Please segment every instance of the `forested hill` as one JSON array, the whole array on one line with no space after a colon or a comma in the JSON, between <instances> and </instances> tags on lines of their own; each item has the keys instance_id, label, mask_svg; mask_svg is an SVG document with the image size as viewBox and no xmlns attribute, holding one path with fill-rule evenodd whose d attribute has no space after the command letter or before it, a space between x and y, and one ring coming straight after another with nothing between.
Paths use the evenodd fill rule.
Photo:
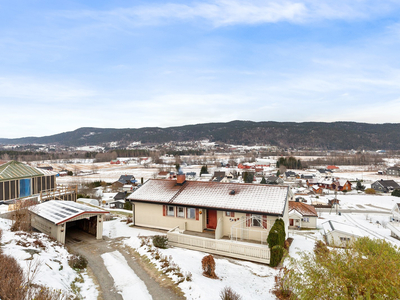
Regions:
<instances>
[{"instance_id":1,"label":"forested hill","mask_svg":"<svg viewBox=\"0 0 400 300\"><path fill-rule=\"evenodd\" d=\"M140 141L143 143L160 143L172 141L192 141L206 139L217 142L246 145L267 144L280 147L326 149L335 150L359 149L372 150L380 149L393 150L400 149L400 124L373 124L349 122L336 122L332 123L312 122L297 123L291 122L267 122L234 121L226 123L212 123L182 126L178 127L160 128L155 127L134 129L80 128L74 131L43 137L29 137L14 139L0 139L0 144L56 144L68 146L99 145L114 141L120 142L123 146L135 141Z\"/></svg>"}]
</instances>

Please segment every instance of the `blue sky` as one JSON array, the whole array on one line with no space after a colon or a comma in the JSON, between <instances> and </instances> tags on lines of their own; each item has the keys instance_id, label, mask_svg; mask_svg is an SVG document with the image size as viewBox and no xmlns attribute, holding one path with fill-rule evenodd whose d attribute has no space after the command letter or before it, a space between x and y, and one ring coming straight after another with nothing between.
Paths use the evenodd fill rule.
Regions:
<instances>
[{"instance_id":1,"label":"blue sky","mask_svg":"<svg viewBox=\"0 0 400 300\"><path fill-rule=\"evenodd\" d=\"M341 0L255 1L221 0L199 1L6 1L0 0L0 107L2 118L0 137L7 138L49 135L84 127L133 128L153 126L166 127L211 122L224 122L234 120L272 121L352 121L372 123L399 123L400 104L400 1Z\"/></svg>"}]
</instances>

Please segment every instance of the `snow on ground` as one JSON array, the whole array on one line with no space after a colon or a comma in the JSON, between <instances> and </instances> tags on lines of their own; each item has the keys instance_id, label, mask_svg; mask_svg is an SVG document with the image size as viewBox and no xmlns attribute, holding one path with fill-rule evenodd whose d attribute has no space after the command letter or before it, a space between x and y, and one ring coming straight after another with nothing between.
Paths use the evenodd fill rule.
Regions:
<instances>
[{"instance_id":1,"label":"snow on ground","mask_svg":"<svg viewBox=\"0 0 400 300\"><path fill-rule=\"evenodd\" d=\"M391 196L390 194L380 194L370 195L363 193L357 193L356 190L345 194L339 192L337 196L340 202L339 210L349 210L361 212L366 210L370 211L371 210L378 212L386 211L387 212L393 208L396 203L400 202L400 197ZM301 197L307 200L306 204L318 203L322 203L327 204L329 199L330 200L335 198L334 192L328 195L308 196L302 195Z\"/></svg>"},{"instance_id":2,"label":"snow on ground","mask_svg":"<svg viewBox=\"0 0 400 300\"><path fill-rule=\"evenodd\" d=\"M159 249L162 255L169 257L180 267L183 274L192 273L192 281L185 281L178 284L188 299L219 299L220 292L227 286L231 287L234 291L243 296L244 299L276 299L274 295L270 292L274 285L274 277L278 271L266 265L243 261L215 256L216 266L216 273L219 279L210 279L202 275L201 259L208 254L201 252L174 247L167 249ZM127 245L137 250L140 255L146 255L154 263L159 266L159 262L152 258L147 251L145 247L140 247L141 243L139 236L148 236L159 235L160 232L129 226L117 219L117 220L104 222L104 235L111 237L129 237L123 242ZM171 278L177 282L178 278L172 274Z\"/></svg>"},{"instance_id":3,"label":"snow on ground","mask_svg":"<svg viewBox=\"0 0 400 300\"><path fill-rule=\"evenodd\" d=\"M106 267L108 271L111 275L114 280L114 284L118 292L122 295L123 299L142 299L140 300L152 299L152 297L149 293L145 284L135 273L128 265L126 260L123 256L119 251L115 251L110 253L106 253L101 256L104 261Z\"/></svg>"},{"instance_id":4,"label":"snow on ground","mask_svg":"<svg viewBox=\"0 0 400 300\"><path fill-rule=\"evenodd\" d=\"M289 249L289 255L295 259L299 259L299 254L305 251L312 252L316 241L306 236L297 235L290 235L289 233L289 237L293 237L293 241ZM321 239L321 235L317 236Z\"/></svg>"},{"instance_id":5,"label":"snow on ground","mask_svg":"<svg viewBox=\"0 0 400 300\"><path fill-rule=\"evenodd\" d=\"M1 243L1 248L4 254L14 257L18 262L25 272L32 271L36 264L39 266L38 272L33 281L34 283L55 289L61 290L65 294L72 294L71 285L75 279L80 277L80 274L72 269L68 264L68 260L70 255L64 246L50 239L47 235L40 233L29 234L22 232L10 232L11 222L10 220L0 218L0 228L3 232ZM81 273L84 283L75 282L76 285L81 288L81 296L85 299L97 299L98 293L95 285L90 277L85 272ZM37 241L41 242L44 247L39 246Z\"/></svg>"}]
</instances>

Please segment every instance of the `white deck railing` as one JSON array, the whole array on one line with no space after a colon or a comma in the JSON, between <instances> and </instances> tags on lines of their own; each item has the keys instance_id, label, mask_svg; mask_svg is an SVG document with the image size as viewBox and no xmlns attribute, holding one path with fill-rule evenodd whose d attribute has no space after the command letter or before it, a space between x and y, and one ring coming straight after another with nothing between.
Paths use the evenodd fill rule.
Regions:
<instances>
[{"instance_id":1,"label":"white deck railing","mask_svg":"<svg viewBox=\"0 0 400 300\"><path fill-rule=\"evenodd\" d=\"M246 260L269 264L270 262L270 251L267 245L258 245L250 243L231 241L222 240L206 238L183 234L179 231L179 227L176 227L167 233L168 241L170 245L214 254Z\"/></svg>"}]
</instances>

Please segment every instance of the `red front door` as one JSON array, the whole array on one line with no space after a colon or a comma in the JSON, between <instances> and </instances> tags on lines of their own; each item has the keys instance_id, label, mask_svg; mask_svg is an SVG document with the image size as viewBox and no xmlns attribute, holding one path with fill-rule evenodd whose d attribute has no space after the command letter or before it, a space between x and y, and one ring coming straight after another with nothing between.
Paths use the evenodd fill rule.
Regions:
<instances>
[{"instance_id":1,"label":"red front door","mask_svg":"<svg viewBox=\"0 0 400 300\"><path fill-rule=\"evenodd\" d=\"M294 224L293 219L289 219L289 224L290 222L289 226L294 226Z\"/></svg>"},{"instance_id":2,"label":"red front door","mask_svg":"<svg viewBox=\"0 0 400 300\"><path fill-rule=\"evenodd\" d=\"M217 225L217 211L215 210L207 210L207 228L212 229L216 229Z\"/></svg>"}]
</instances>

